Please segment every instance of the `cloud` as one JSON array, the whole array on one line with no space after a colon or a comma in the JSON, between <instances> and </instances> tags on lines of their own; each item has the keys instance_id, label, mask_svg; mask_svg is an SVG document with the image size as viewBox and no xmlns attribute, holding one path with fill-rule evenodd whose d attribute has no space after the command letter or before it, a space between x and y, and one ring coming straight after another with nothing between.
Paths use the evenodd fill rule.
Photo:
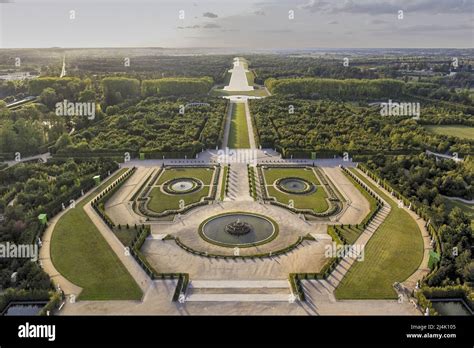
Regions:
<instances>
[{"instance_id":1,"label":"cloud","mask_svg":"<svg viewBox=\"0 0 474 348\"><path fill-rule=\"evenodd\" d=\"M207 23L203 25L198 25L182 26L178 26L177 28L182 30L183 29L216 29L221 28L221 26L217 24L211 23Z\"/></svg>"},{"instance_id":2,"label":"cloud","mask_svg":"<svg viewBox=\"0 0 474 348\"><path fill-rule=\"evenodd\" d=\"M438 32L442 31L445 32L449 31L453 31L472 30L471 26L467 24L450 25L430 24L419 24L417 25L413 25L401 28L398 30L405 32L413 33L432 32Z\"/></svg>"},{"instance_id":3,"label":"cloud","mask_svg":"<svg viewBox=\"0 0 474 348\"><path fill-rule=\"evenodd\" d=\"M320 0L310 0L306 3L298 6L297 8L301 10L308 10L311 12L317 12L326 10L329 4L328 2Z\"/></svg>"},{"instance_id":4,"label":"cloud","mask_svg":"<svg viewBox=\"0 0 474 348\"><path fill-rule=\"evenodd\" d=\"M287 33L294 32L290 29L264 29L262 30L258 30L258 32L265 33Z\"/></svg>"},{"instance_id":5,"label":"cloud","mask_svg":"<svg viewBox=\"0 0 474 348\"><path fill-rule=\"evenodd\" d=\"M366 3L356 3L352 0L347 0L344 4L340 6L333 6L329 12L334 14L341 13L345 13L356 14L354 13L363 14L375 15L386 14L390 14L388 13L396 14L398 10L402 9L402 5L395 5L394 3L390 2L371 1Z\"/></svg>"},{"instance_id":6,"label":"cloud","mask_svg":"<svg viewBox=\"0 0 474 348\"><path fill-rule=\"evenodd\" d=\"M440 14L453 13L472 13L473 9L473 5L472 0L404 0L393 0L382 2L375 0L370 0L364 3L359 1L357 3L353 0L347 0L340 6L334 6L329 12L334 14L341 13L377 15L388 14L396 14L398 10L404 10L405 14L414 13Z\"/></svg>"},{"instance_id":7,"label":"cloud","mask_svg":"<svg viewBox=\"0 0 474 348\"><path fill-rule=\"evenodd\" d=\"M179 26L176 28L181 29L198 29L202 27L199 25L193 25L191 26Z\"/></svg>"},{"instance_id":8,"label":"cloud","mask_svg":"<svg viewBox=\"0 0 474 348\"><path fill-rule=\"evenodd\" d=\"M202 28L207 29L212 29L221 28L221 26L217 24L212 23L208 23L204 25L203 24Z\"/></svg>"},{"instance_id":9,"label":"cloud","mask_svg":"<svg viewBox=\"0 0 474 348\"><path fill-rule=\"evenodd\" d=\"M204 14L203 12L203 17L208 18L217 18L218 16L218 15L211 12L205 12Z\"/></svg>"},{"instance_id":10,"label":"cloud","mask_svg":"<svg viewBox=\"0 0 474 348\"><path fill-rule=\"evenodd\" d=\"M378 19L374 19L374 20L369 21L369 24L377 25L389 23L386 21Z\"/></svg>"}]
</instances>

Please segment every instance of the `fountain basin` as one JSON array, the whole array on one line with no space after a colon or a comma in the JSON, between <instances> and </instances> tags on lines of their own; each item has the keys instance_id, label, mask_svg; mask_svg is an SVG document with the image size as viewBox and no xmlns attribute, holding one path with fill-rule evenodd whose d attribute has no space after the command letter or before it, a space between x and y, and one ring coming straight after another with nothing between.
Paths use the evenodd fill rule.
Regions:
<instances>
[{"instance_id":1,"label":"fountain basin","mask_svg":"<svg viewBox=\"0 0 474 348\"><path fill-rule=\"evenodd\" d=\"M312 183L304 179L296 177L287 177L278 179L275 183L276 188L286 193L293 194L304 194L311 193L317 188Z\"/></svg>"},{"instance_id":2,"label":"fountain basin","mask_svg":"<svg viewBox=\"0 0 474 348\"><path fill-rule=\"evenodd\" d=\"M196 179L192 178L175 178L164 183L162 187L164 192L170 194L186 194L194 192L198 190L202 187L202 182Z\"/></svg>"},{"instance_id":3,"label":"fountain basin","mask_svg":"<svg viewBox=\"0 0 474 348\"><path fill-rule=\"evenodd\" d=\"M221 246L228 247L249 247L266 243L274 239L278 233L278 225L271 219L265 216L253 213L239 212L233 213L226 213L210 217L201 223L199 227L199 234L207 242Z\"/></svg>"}]
</instances>

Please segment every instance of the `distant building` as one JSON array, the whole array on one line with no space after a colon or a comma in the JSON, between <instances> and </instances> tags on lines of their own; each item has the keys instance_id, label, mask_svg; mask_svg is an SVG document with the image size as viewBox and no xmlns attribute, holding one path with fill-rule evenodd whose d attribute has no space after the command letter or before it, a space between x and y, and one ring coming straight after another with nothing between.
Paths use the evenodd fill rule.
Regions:
<instances>
[{"instance_id":1,"label":"distant building","mask_svg":"<svg viewBox=\"0 0 474 348\"><path fill-rule=\"evenodd\" d=\"M15 72L11 73L8 73L0 75L0 80L12 81L16 80L20 80L29 79L37 77L36 75L32 75L28 72Z\"/></svg>"}]
</instances>

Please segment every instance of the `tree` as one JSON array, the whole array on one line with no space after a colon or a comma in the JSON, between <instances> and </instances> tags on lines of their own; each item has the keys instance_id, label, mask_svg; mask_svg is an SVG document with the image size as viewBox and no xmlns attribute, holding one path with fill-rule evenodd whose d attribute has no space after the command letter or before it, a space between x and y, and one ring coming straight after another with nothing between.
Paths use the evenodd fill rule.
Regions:
<instances>
[{"instance_id":1,"label":"tree","mask_svg":"<svg viewBox=\"0 0 474 348\"><path fill-rule=\"evenodd\" d=\"M49 87L44 89L41 93L39 98L42 103L46 105L49 109L53 109L55 105L58 101L58 97L54 89Z\"/></svg>"},{"instance_id":2,"label":"tree","mask_svg":"<svg viewBox=\"0 0 474 348\"><path fill-rule=\"evenodd\" d=\"M95 92L91 89L85 89L79 93L79 101L82 102L94 102L96 98L96 96Z\"/></svg>"},{"instance_id":3,"label":"tree","mask_svg":"<svg viewBox=\"0 0 474 348\"><path fill-rule=\"evenodd\" d=\"M72 144L72 142L70 137L68 134L64 134L60 136L54 145L57 150L66 148L67 147Z\"/></svg>"}]
</instances>

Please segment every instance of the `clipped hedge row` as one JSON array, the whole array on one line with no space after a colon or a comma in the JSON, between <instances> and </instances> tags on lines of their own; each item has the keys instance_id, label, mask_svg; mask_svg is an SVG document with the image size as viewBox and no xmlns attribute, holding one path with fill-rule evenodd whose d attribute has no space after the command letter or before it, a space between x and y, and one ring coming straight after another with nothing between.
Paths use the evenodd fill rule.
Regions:
<instances>
[{"instance_id":1,"label":"clipped hedge row","mask_svg":"<svg viewBox=\"0 0 474 348\"><path fill-rule=\"evenodd\" d=\"M470 309L474 312L474 300L473 295L469 287L465 285L464 286L458 285L457 286L435 287L424 287L421 291L426 299L461 299L467 304Z\"/></svg>"},{"instance_id":2,"label":"clipped hedge row","mask_svg":"<svg viewBox=\"0 0 474 348\"><path fill-rule=\"evenodd\" d=\"M339 258L331 258L323 267L318 273L290 273L289 277L289 281L292 289L293 294L297 296L300 301L304 301L306 300L302 285L301 280L317 280L326 279L330 274L337 266L342 258L338 257Z\"/></svg>"},{"instance_id":3,"label":"clipped hedge row","mask_svg":"<svg viewBox=\"0 0 474 348\"><path fill-rule=\"evenodd\" d=\"M340 234L336 226L334 225L330 225L329 227L328 225L327 231L328 235L330 235L336 244L340 245L344 245L348 244L347 240Z\"/></svg>"},{"instance_id":4,"label":"clipped hedge row","mask_svg":"<svg viewBox=\"0 0 474 348\"><path fill-rule=\"evenodd\" d=\"M278 256L286 253L298 247L305 240L315 240L311 237L305 236L300 236L297 241L283 248L276 251L249 255L229 255L210 253L196 250L184 244L176 237L171 237L175 240L176 244L184 250L195 255L202 256L210 258L223 259L247 259L262 258Z\"/></svg>"},{"instance_id":5,"label":"clipped hedge row","mask_svg":"<svg viewBox=\"0 0 474 348\"><path fill-rule=\"evenodd\" d=\"M155 178L155 176L152 180L153 173L151 173L145 181L141 184L139 188L133 195L130 200L130 201L134 201L140 196L142 192L144 187L148 185L150 187L152 184ZM161 168L160 168L157 173L161 173Z\"/></svg>"},{"instance_id":6,"label":"clipped hedge row","mask_svg":"<svg viewBox=\"0 0 474 348\"><path fill-rule=\"evenodd\" d=\"M249 192L252 198L255 200L257 199L257 192L256 187L255 174L254 167L247 165L248 171L249 190L251 192Z\"/></svg>"},{"instance_id":7,"label":"clipped hedge row","mask_svg":"<svg viewBox=\"0 0 474 348\"><path fill-rule=\"evenodd\" d=\"M45 302L50 300L50 298L48 290L39 290L35 289L31 290L8 288L0 297L0 314L3 313L9 304L14 301L45 301Z\"/></svg>"},{"instance_id":8,"label":"clipped hedge row","mask_svg":"<svg viewBox=\"0 0 474 348\"><path fill-rule=\"evenodd\" d=\"M100 193L92 200L91 204L93 208L101 218L108 227L112 229L115 227L115 223L112 220L106 213L104 208L106 203L111 196L115 193L136 170L136 167L131 168L127 172L122 175L114 182L106 188Z\"/></svg>"},{"instance_id":9,"label":"clipped hedge row","mask_svg":"<svg viewBox=\"0 0 474 348\"><path fill-rule=\"evenodd\" d=\"M228 185L230 174L230 164L225 166L224 167L223 172L224 170L223 177L224 175L222 186L221 188L220 199L223 201L228 194L229 185Z\"/></svg>"},{"instance_id":10,"label":"clipped hedge row","mask_svg":"<svg viewBox=\"0 0 474 348\"><path fill-rule=\"evenodd\" d=\"M189 273L159 273L151 266L147 260L143 255L140 250L147 237L151 234L151 230L150 226L146 226L142 225L139 229L138 233L134 239L131 244L130 251L131 254L140 266L145 272L152 280L161 279L179 279L173 295L172 300L174 302L178 301L181 293L185 295L189 280Z\"/></svg>"},{"instance_id":11,"label":"clipped hedge row","mask_svg":"<svg viewBox=\"0 0 474 348\"><path fill-rule=\"evenodd\" d=\"M324 212L320 213L314 211L310 209L303 209L291 208L283 203L279 202L273 197L269 197L266 189L265 184L264 176L262 167L275 168L305 168L308 166L293 166L295 165L281 166L257 165L257 171L260 183L263 201L275 205L279 206L298 214L304 214L313 216L318 217L326 217L334 215L338 213L342 210L342 205L340 201L337 197L329 199L330 206L329 209ZM334 191L332 189L328 192L331 196L331 193L335 195Z\"/></svg>"},{"instance_id":12,"label":"clipped hedge row","mask_svg":"<svg viewBox=\"0 0 474 348\"><path fill-rule=\"evenodd\" d=\"M169 210L159 213L151 211L147 206L149 201L148 196L151 186L144 190L143 190L138 199L137 204L134 204L133 207L140 215L157 218L165 217L171 215L184 213L196 207L208 205L210 201L216 200L218 180L219 181L220 166L214 166L215 171L213 180L211 184L211 188L209 196L203 198L203 200L198 202L187 205L182 209L175 209ZM180 166L177 168L210 168L207 166ZM175 168L171 166L167 168Z\"/></svg>"},{"instance_id":13,"label":"clipped hedge row","mask_svg":"<svg viewBox=\"0 0 474 348\"><path fill-rule=\"evenodd\" d=\"M299 280L299 274L295 273L290 273L289 276L289 281L293 295L295 295L299 301L306 301L306 299L304 291L301 283Z\"/></svg>"}]
</instances>

